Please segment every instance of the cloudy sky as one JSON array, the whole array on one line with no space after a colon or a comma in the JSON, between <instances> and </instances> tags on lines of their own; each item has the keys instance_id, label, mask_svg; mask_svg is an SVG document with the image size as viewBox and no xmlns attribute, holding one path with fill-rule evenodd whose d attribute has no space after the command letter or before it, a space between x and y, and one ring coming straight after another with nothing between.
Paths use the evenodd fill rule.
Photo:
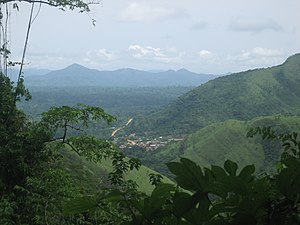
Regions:
<instances>
[{"instance_id":1,"label":"cloudy sky","mask_svg":"<svg viewBox=\"0 0 300 225\"><path fill-rule=\"evenodd\" d=\"M85 66L101 70L112 70L122 68L133 68L145 70L160 69L176 69L185 68L195 72L204 73L221 74L246 70L261 67L267 67L280 64L290 55L300 52L300 0L162 0L102 0L102 4L92 7L91 13L66 12L43 5L32 27L26 61L28 67L55 69L59 69L74 63L79 63ZM29 15L29 6L21 4L18 11L13 11L11 17L11 41L12 57L16 60L20 58L24 41L26 26ZM96 20L96 26L93 26L91 17Z\"/></svg>"}]
</instances>

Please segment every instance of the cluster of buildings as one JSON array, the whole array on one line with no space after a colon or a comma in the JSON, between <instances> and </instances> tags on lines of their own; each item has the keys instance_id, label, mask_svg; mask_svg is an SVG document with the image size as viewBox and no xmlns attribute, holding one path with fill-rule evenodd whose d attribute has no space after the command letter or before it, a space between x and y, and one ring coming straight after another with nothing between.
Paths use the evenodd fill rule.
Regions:
<instances>
[{"instance_id":1,"label":"cluster of buildings","mask_svg":"<svg viewBox=\"0 0 300 225\"><path fill-rule=\"evenodd\" d=\"M119 138L119 139L115 141L119 144L120 149L130 149L134 147L139 147L144 149L147 151L153 151L168 144L169 142L174 141L180 141L184 139L179 138L161 137L150 139L143 138L141 137L137 137L135 133L134 133L132 134L131 134L127 137L123 138Z\"/></svg>"}]
</instances>

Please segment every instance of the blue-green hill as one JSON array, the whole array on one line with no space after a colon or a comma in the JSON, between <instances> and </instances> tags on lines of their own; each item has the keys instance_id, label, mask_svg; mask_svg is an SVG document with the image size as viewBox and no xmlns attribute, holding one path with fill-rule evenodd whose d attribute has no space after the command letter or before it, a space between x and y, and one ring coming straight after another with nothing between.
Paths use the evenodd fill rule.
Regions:
<instances>
[{"instance_id":1,"label":"blue-green hill","mask_svg":"<svg viewBox=\"0 0 300 225\"><path fill-rule=\"evenodd\" d=\"M196 86L206 82L211 79L216 78L213 75L201 74L191 72L185 69L181 69L177 71L172 70L162 71L155 73L146 71L131 69L121 69L113 71L100 71L87 68L78 64L73 64L63 69L50 72L44 75L34 76L26 76L26 85L29 87L84 87L92 86L101 87L159 87L182 86Z\"/></svg>"}]
</instances>

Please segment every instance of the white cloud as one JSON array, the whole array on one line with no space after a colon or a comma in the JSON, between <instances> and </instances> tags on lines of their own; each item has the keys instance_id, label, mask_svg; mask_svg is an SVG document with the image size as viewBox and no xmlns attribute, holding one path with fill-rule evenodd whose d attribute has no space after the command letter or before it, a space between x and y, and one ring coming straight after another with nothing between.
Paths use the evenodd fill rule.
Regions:
<instances>
[{"instance_id":1,"label":"white cloud","mask_svg":"<svg viewBox=\"0 0 300 225\"><path fill-rule=\"evenodd\" d=\"M28 68L34 68L53 69L60 69L76 62L80 63L78 60L78 58L70 55L66 56L67 55L61 55L57 53L43 53L39 54L32 54L31 56L29 53L25 60L25 67Z\"/></svg>"},{"instance_id":2,"label":"white cloud","mask_svg":"<svg viewBox=\"0 0 300 225\"><path fill-rule=\"evenodd\" d=\"M283 55L282 51L281 51L277 49L270 49L258 47L257 47L253 49L252 48L252 53L257 56L264 57L281 57Z\"/></svg>"},{"instance_id":3,"label":"white cloud","mask_svg":"<svg viewBox=\"0 0 300 225\"><path fill-rule=\"evenodd\" d=\"M144 47L139 45L130 45L128 48L129 53L135 58L137 59L152 60L166 63L170 63L181 62L183 57L185 53L178 50L174 47L162 50L161 48L156 48L149 46Z\"/></svg>"},{"instance_id":4,"label":"white cloud","mask_svg":"<svg viewBox=\"0 0 300 225\"><path fill-rule=\"evenodd\" d=\"M25 60L25 66L28 67L40 68L53 69L60 69L70 65L74 63L78 63L91 68L101 68L119 58L117 54L106 49L99 49L97 50L88 51L85 53L80 52L69 54L64 54L57 52L39 53L35 53L29 52L29 53Z\"/></svg>"},{"instance_id":5,"label":"white cloud","mask_svg":"<svg viewBox=\"0 0 300 225\"><path fill-rule=\"evenodd\" d=\"M211 52L207 50L202 50L198 52L198 55L202 58L211 58L213 56Z\"/></svg>"},{"instance_id":6,"label":"white cloud","mask_svg":"<svg viewBox=\"0 0 300 225\"><path fill-rule=\"evenodd\" d=\"M108 51L109 50L103 49L99 49L97 50L89 51L86 53L86 57L90 59L102 60L111 61L115 59L116 59L117 56L113 53Z\"/></svg>"},{"instance_id":7,"label":"white cloud","mask_svg":"<svg viewBox=\"0 0 300 225\"><path fill-rule=\"evenodd\" d=\"M236 31L239 32L252 32L257 33L269 30L274 31L282 31L283 29L278 23L271 19L263 18L265 19L259 18L252 18L240 16L237 17L233 18L232 18L229 25L230 30Z\"/></svg>"},{"instance_id":8,"label":"white cloud","mask_svg":"<svg viewBox=\"0 0 300 225\"><path fill-rule=\"evenodd\" d=\"M188 16L187 12L183 9L168 8L160 6L154 6L147 5L144 3L132 2L123 10L120 17L122 21L131 22L153 22L160 21L160 22L168 19L181 18Z\"/></svg>"},{"instance_id":9,"label":"white cloud","mask_svg":"<svg viewBox=\"0 0 300 225\"><path fill-rule=\"evenodd\" d=\"M255 67L268 66L274 66L274 65L282 63L283 60L285 56L283 52L280 50L276 49L272 49L259 47L256 47L252 49L247 51L244 51L234 56L231 55L227 56L227 61L228 61L234 64L244 65L247 66L251 68Z\"/></svg>"},{"instance_id":10,"label":"white cloud","mask_svg":"<svg viewBox=\"0 0 300 225\"><path fill-rule=\"evenodd\" d=\"M134 57L139 58L147 56L148 57L164 57L164 55L161 50L160 48L155 48L150 46L144 47L137 45L130 45L128 49L129 51Z\"/></svg>"}]
</instances>

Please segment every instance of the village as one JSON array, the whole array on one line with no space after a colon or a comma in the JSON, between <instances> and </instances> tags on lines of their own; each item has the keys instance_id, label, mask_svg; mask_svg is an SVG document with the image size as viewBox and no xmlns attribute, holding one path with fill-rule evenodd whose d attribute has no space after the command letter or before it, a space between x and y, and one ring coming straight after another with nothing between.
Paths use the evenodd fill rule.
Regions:
<instances>
[{"instance_id":1,"label":"village","mask_svg":"<svg viewBox=\"0 0 300 225\"><path fill-rule=\"evenodd\" d=\"M170 136L164 137L160 136L160 137L149 139L151 138L141 137L139 136L134 133L124 137L116 137L118 136L116 134L120 131L124 129L132 122L133 118L130 118L126 124L114 130L111 135L114 139L114 143L118 145L120 149L130 149L134 147L138 147L144 149L146 150L144 151L154 151L161 147L163 147L169 143L173 141L181 141L184 139L180 138L174 138Z\"/></svg>"},{"instance_id":2,"label":"village","mask_svg":"<svg viewBox=\"0 0 300 225\"><path fill-rule=\"evenodd\" d=\"M169 143L173 141L181 141L184 139L180 138L162 137L159 137L151 139L143 137L139 137L134 133L126 137L123 137L115 138L114 142L118 145L120 149L130 149L134 147L139 147L143 149L145 149L145 151L154 151L161 147L163 147Z\"/></svg>"}]
</instances>

